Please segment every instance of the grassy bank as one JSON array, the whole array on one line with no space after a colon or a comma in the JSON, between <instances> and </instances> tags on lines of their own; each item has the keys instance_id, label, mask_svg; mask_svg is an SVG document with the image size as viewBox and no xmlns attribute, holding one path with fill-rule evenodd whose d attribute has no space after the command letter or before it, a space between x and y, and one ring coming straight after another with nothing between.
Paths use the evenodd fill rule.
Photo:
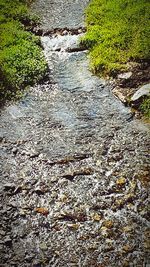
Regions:
<instances>
[{"instance_id":1,"label":"grassy bank","mask_svg":"<svg viewBox=\"0 0 150 267\"><path fill-rule=\"evenodd\" d=\"M87 33L81 42L89 48L90 48L91 66L95 73L101 72L105 75L110 75L115 76L115 74L127 68L126 63L130 61L135 61L146 60L150 58L150 4L149 0L138 0L140 1L132 0L92 0L88 7L86 11L86 17Z\"/></svg>"},{"instance_id":2,"label":"grassy bank","mask_svg":"<svg viewBox=\"0 0 150 267\"><path fill-rule=\"evenodd\" d=\"M45 74L47 69L47 65L41 48L39 38L35 36L31 33L26 31L24 25L31 24L35 22L36 18L28 14L28 5L29 1L25 0L15 0L11 1L7 0L1 0L0 3L0 68L0 73L1 77L0 92L1 99L8 99L15 95L24 89L26 86L31 85L40 80Z\"/></svg>"},{"instance_id":3,"label":"grassy bank","mask_svg":"<svg viewBox=\"0 0 150 267\"><path fill-rule=\"evenodd\" d=\"M94 73L102 75L115 77L119 72L126 71L129 67L131 62L149 62L150 58L150 4L149 0L101 0L91 0L91 1L86 11L86 20L87 32L80 42L89 49L91 63L91 68ZM150 117L150 97L148 97L140 106L139 108L146 116Z\"/></svg>"}]
</instances>

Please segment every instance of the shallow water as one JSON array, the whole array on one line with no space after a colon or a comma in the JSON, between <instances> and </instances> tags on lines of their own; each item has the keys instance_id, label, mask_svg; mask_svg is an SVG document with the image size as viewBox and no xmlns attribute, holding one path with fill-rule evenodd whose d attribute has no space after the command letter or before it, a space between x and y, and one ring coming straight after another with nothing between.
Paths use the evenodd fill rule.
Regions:
<instances>
[{"instance_id":1,"label":"shallow water","mask_svg":"<svg viewBox=\"0 0 150 267\"><path fill-rule=\"evenodd\" d=\"M68 267L75 266L88 267L149 266L149 252L148 233L149 225L148 196L149 136L149 128L147 124L141 121L133 119L131 111L112 95L111 89L104 80L93 76L89 69L89 63L87 51L78 51L80 35L68 35L62 36L56 34L50 37L46 36L40 38L49 67L49 81L34 86L22 100L4 107L1 116L1 153L2 159L1 178L1 215L2 221L0 234L3 240L4 234L8 239L0 244L2 266L36 267L53 266ZM76 23L64 14L59 21L61 27L67 26L75 27ZM43 9L47 11L50 1L38 1L36 8L40 10L41 4L45 3ZM73 11L78 6L78 2L62 2ZM77 18L82 22L83 11L78 13ZM54 10L58 10L58 4L53 1ZM45 19L49 21L49 14Z\"/></svg>"},{"instance_id":2,"label":"shallow water","mask_svg":"<svg viewBox=\"0 0 150 267\"><path fill-rule=\"evenodd\" d=\"M42 29L44 30L48 30L58 28L69 28L69 29L82 27L84 24L84 12L85 8L89 2L89 0L66 0L68 1L60 0L38 0L33 3L32 7L32 11L38 15L41 18L42 22Z\"/></svg>"}]
</instances>

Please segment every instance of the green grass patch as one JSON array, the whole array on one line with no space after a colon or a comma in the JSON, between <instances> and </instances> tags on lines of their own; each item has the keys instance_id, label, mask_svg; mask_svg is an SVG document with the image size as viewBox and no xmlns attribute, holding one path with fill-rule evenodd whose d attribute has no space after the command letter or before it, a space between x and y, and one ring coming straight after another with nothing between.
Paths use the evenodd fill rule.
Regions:
<instances>
[{"instance_id":1,"label":"green grass patch","mask_svg":"<svg viewBox=\"0 0 150 267\"><path fill-rule=\"evenodd\" d=\"M150 95L144 99L140 106L140 108L141 112L146 116L144 117L150 118Z\"/></svg>"},{"instance_id":2,"label":"green grass patch","mask_svg":"<svg viewBox=\"0 0 150 267\"><path fill-rule=\"evenodd\" d=\"M130 61L135 61L148 60L150 57L150 4L149 0L103 0L92 0L88 7L86 11L86 18L87 32L83 38L81 39L81 43L90 49L91 67L94 73L102 73L105 75L110 75L115 76L118 71L124 71L127 67L126 63Z\"/></svg>"},{"instance_id":3,"label":"green grass patch","mask_svg":"<svg viewBox=\"0 0 150 267\"><path fill-rule=\"evenodd\" d=\"M40 46L40 38L31 33L25 30L25 27L23 23L30 23L34 22L34 16L30 16L28 12L28 5L29 1L21 1L15 0L11 1L5 0L0 0L0 23L1 21L0 30L0 68L1 82L0 87L1 99L10 98L13 94L22 90L27 86L33 84L41 79L45 75L47 70L47 66L42 49Z\"/></svg>"}]
</instances>

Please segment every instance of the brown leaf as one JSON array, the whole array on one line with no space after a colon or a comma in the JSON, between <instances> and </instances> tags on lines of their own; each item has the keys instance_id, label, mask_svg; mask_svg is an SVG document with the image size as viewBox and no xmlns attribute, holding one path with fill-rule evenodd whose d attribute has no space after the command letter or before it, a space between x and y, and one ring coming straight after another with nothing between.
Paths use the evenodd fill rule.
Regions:
<instances>
[{"instance_id":1,"label":"brown leaf","mask_svg":"<svg viewBox=\"0 0 150 267\"><path fill-rule=\"evenodd\" d=\"M41 207L40 208L36 208L35 211L38 213L40 213L44 215L48 215L49 214L49 210L47 208Z\"/></svg>"}]
</instances>

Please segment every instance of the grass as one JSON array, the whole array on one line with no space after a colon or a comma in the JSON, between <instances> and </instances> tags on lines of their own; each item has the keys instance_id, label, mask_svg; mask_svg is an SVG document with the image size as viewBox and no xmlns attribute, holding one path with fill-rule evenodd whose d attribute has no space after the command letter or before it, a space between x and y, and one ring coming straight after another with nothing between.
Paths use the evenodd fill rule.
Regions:
<instances>
[{"instance_id":1,"label":"grass","mask_svg":"<svg viewBox=\"0 0 150 267\"><path fill-rule=\"evenodd\" d=\"M150 58L150 4L149 0L103 0L92 0L88 7L86 11L86 19L87 31L86 35L82 38L81 43L90 49L91 67L94 73L101 73L105 76L106 75L115 76L119 72L124 71L127 67L127 62L132 61L137 61L146 60Z\"/></svg>"},{"instance_id":2,"label":"grass","mask_svg":"<svg viewBox=\"0 0 150 267\"><path fill-rule=\"evenodd\" d=\"M115 77L120 72L128 70L128 62L138 62L149 61L150 57L150 0L92 0L86 10L86 20L87 32L81 40L82 45L89 49L90 59L90 65L93 72L98 75L109 76ZM146 117L150 117L150 97L144 99L139 108Z\"/></svg>"},{"instance_id":3,"label":"grass","mask_svg":"<svg viewBox=\"0 0 150 267\"><path fill-rule=\"evenodd\" d=\"M140 108L141 112L146 116L144 117L150 118L150 95L144 99L140 106Z\"/></svg>"},{"instance_id":4,"label":"grass","mask_svg":"<svg viewBox=\"0 0 150 267\"><path fill-rule=\"evenodd\" d=\"M33 34L25 30L24 24L30 24L34 23L38 19L34 16L29 15L28 10L28 5L29 1L21 0L23 1L15 0L11 1L7 0L0 0L0 23L1 21L0 30L0 74L2 78L0 86L0 95L1 99L9 99L15 94L23 90L26 86L31 85L40 80L46 73L47 69L47 65L44 57L43 52L40 46L40 42L39 37L34 36Z\"/></svg>"}]
</instances>

